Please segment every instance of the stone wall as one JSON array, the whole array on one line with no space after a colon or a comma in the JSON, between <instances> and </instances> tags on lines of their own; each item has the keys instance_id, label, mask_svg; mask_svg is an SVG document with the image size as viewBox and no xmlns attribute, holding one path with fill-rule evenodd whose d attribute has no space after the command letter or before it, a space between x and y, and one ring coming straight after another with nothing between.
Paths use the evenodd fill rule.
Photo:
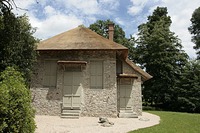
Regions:
<instances>
[{"instance_id":1,"label":"stone wall","mask_svg":"<svg viewBox=\"0 0 200 133\"><path fill-rule=\"evenodd\" d=\"M82 85L81 83L82 88L81 105L81 116L106 116L117 117L117 97L116 74L116 51L70 51L66 52L62 51L55 51L53 52L44 52L40 53L40 57L38 58L38 62L35 66L34 74L32 80L32 87L31 89L33 97L33 104L36 109L36 114L49 115L60 115L60 105L62 102L63 77L64 71L61 66L58 66L57 73L57 83L56 87L52 88L44 88L42 84L42 78L44 74L44 60L49 60L49 59L57 61L59 60L84 61L88 62L85 67L84 66L82 71L84 79ZM90 60L102 60L104 68L103 89L90 89Z\"/></svg>"},{"instance_id":2,"label":"stone wall","mask_svg":"<svg viewBox=\"0 0 200 133\"><path fill-rule=\"evenodd\" d=\"M33 105L36 109L36 113L42 115L60 115L61 111L63 83L63 78L64 70L62 66L58 65L57 72L57 83L55 87L47 88L49 87L43 87L42 83L44 74L44 60L55 60L56 63L58 60L75 61L85 61L88 63L82 67L83 81L81 84L82 89L81 92L81 116L100 116L113 117L117 117L119 109L119 99L117 99L116 62L116 51L67 51L69 52L63 51L55 51L53 52L44 52L40 53L40 57L38 57L38 62L36 63L34 73L32 77L32 85L31 89L32 93ZM122 68L123 73L130 74L136 74L139 76L138 79L134 79L131 93L131 98L133 105L132 110L141 116L142 112L141 78L140 74L133 70L127 63L123 62ZM104 71L103 76L103 89L90 89L90 60L103 60L103 69Z\"/></svg>"},{"instance_id":3,"label":"stone wall","mask_svg":"<svg viewBox=\"0 0 200 133\"><path fill-rule=\"evenodd\" d=\"M142 114L142 101L141 86L141 82L139 82L136 80L134 80L133 85L132 91L133 89L132 93L133 107L133 112L136 112L140 117Z\"/></svg>"},{"instance_id":4,"label":"stone wall","mask_svg":"<svg viewBox=\"0 0 200 133\"><path fill-rule=\"evenodd\" d=\"M104 85L103 84L103 89L91 89L89 88L90 78L89 74L86 73L85 76L86 78L85 83L83 89L84 87L83 93L84 91L84 100L83 98L84 103L82 107L82 111L81 115L84 116L104 116L117 117L117 95L116 76L116 63L115 58L106 58L104 61L104 77L103 81ZM90 65L88 62L88 66L86 71L89 71L89 67Z\"/></svg>"},{"instance_id":5,"label":"stone wall","mask_svg":"<svg viewBox=\"0 0 200 133\"><path fill-rule=\"evenodd\" d=\"M33 106L36 110L36 114L41 115L59 115L61 111L60 105L61 101L59 98L57 100L56 96L57 92L58 94L57 89L53 88L49 89L51 88L32 88L31 90L32 94Z\"/></svg>"}]
</instances>

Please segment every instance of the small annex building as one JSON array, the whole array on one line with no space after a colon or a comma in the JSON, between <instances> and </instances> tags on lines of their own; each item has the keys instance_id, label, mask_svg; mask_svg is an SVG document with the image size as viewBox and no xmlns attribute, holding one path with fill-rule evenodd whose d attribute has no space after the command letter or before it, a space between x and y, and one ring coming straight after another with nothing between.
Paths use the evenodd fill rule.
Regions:
<instances>
[{"instance_id":1,"label":"small annex building","mask_svg":"<svg viewBox=\"0 0 200 133\"><path fill-rule=\"evenodd\" d=\"M120 44L113 42L113 25L109 25L109 39L104 38L91 30L82 26L76 28L60 34L40 42L37 46L37 50L39 54L32 78L32 83L31 87L33 104L36 110L36 114L45 115L57 115L64 117L95 116L118 117L136 117L142 114L142 104L141 83L153 77L144 71L127 58L129 49Z\"/></svg>"}]
</instances>

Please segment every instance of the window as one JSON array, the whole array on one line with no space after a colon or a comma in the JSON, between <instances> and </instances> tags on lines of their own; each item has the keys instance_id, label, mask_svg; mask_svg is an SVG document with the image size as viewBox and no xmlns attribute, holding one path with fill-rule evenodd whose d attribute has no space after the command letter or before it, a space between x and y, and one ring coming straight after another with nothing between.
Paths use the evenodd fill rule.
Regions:
<instances>
[{"instance_id":1,"label":"window","mask_svg":"<svg viewBox=\"0 0 200 133\"><path fill-rule=\"evenodd\" d=\"M90 61L90 88L93 89L103 89L103 61Z\"/></svg>"},{"instance_id":2,"label":"window","mask_svg":"<svg viewBox=\"0 0 200 133\"><path fill-rule=\"evenodd\" d=\"M44 74L43 81L43 85L49 87L55 87L56 85L57 79L56 81L57 75L56 77L57 73L57 62L54 60L55 61L51 60L46 60L44 63Z\"/></svg>"}]
</instances>

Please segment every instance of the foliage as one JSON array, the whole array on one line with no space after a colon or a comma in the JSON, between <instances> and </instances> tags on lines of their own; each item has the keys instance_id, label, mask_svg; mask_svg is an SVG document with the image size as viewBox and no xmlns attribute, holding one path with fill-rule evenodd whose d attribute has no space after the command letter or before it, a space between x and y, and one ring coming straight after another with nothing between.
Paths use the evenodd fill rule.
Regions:
<instances>
[{"instance_id":1,"label":"foliage","mask_svg":"<svg viewBox=\"0 0 200 133\"><path fill-rule=\"evenodd\" d=\"M200 7L198 8L193 12L192 16L191 20L190 18L192 24L191 25L188 29L189 29L190 33L193 34L192 39L192 40L196 45L195 44L194 49L198 50L197 51L198 59L200 59Z\"/></svg>"},{"instance_id":2,"label":"foliage","mask_svg":"<svg viewBox=\"0 0 200 133\"><path fill-rule=\"evenodd\" d=\"M189 62L188 63L184 68L184 72L182 74L180 78L181 78L180 82L179 83L179 89L178 87L177 92L178 98L177 96L177 101L174 106L176 109L176 111L193 112L195 112L200 113L200 76L200 61L198 60L193 60Z\"/></svg>"},{"instance_id":3,"label":"foliage","mask_svg":"<svg viewBox=\"0 0 200 133\"><path fill-rule=\"evenodd\" d=\"M37 40L33 37L33 33L35 32L35 28L34 30L29 23L28 17L24 15L16 17L12 12L3 8L0 8L1 9L0 16L0 72L2 72L8 66L17 66L22 73L23 73L27 83L29 82L30 78L31 71L33 64L36 59L36 53L35 49Z\"/></svg>"},{"instance_id":4,"label":"foliage","mask_svg":"<svg viewBox=\"0 0 200 133\"><path fill-rule=\"evenodd\" d=\"M147 72L153 76L153 79L149 80L144 83L143 93L145 102L149 102L149 103L163 106L165 108L171 109L171 105L174 101L174 97L176 97L176 88L178 80L182 72L183 66L186 64L188 56L182 49L182 45L181 45L180 41L174 33L170 31L170 26L172 22L171 21L170 16L167 15L167 8L163 7L157 7L154 11L152 15L148 17L148 22L141 24L138 28L139 32L137 42L138 44L136 48L137 62L140 64L142 68L145 68Z\"/></svg>"},{"instance_id":5,"label":"foliage","mask_svg":"<svg viewBox=\"0 0 200 133\"><path fill-rule=\"evenodd\" d=\"M1 79L0 86L0 132L3 133L12 133L10 132L17 133L33 133L36 127L35 125L34 118L34 111L31 106L31 101L30 90L26 88L24 80L21 74L13 68L9 67L6 70L1 73L0 78Z\"/></svg>"},{"instance_id":6,"label":"foliage","mask_svg":"<svg viewBox=\"0 0 200 133\"><path fill-rule=\"evenodd\" d=\"M134 60L135 58L134 48L135 40L133 37L129 37L131 38L129 39L125 37L125 33L121 27L113 22L109 20L97 20L95 23L90 25L89 28L97 33L102 36L106 38L110 37L109 36L108 31L108 25L109 23L113 23L114 25L114 41L118 43L123 45L129 49L129 59Z\"/></svg>"},{"instance_id":7,"label":"foliage","mask_svg":"<svg viewBox=\"0 0 200 133\"><path fill-rule=\"evenodd\" d=\"M198 133L199 131L200 122L199 124L200 114L196 114L182 113L171 112L157 111L151 111L148 113L152 113L156 115L160 116L161 122L160 120L160 124L152 127L144 128L146 129L141 129L134 131L128 132L131 133Z\"/></svg>"}]
</instances>

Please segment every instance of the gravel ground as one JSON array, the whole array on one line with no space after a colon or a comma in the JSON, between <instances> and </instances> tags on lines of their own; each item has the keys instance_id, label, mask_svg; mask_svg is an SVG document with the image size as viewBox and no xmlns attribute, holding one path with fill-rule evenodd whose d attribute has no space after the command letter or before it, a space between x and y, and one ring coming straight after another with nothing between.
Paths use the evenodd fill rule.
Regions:
<instances>
[{"instance_id":1,"label":"gravel ground","mask_svg":"<svg viewBox=\"0 0 200 133\"><path fill-rule=\"evenodd\" d=\"M35 119L37 126L36 133L125 133L129 131L136 130L140 128L142 128L149 127L154 125L159 124L160 118L160 117L149 113L143 112L143 115L138 118L108 118L109 122L114 122L114 125L110 127L104 127L99 123L98 122L99 118L95 117L81 117L78 119L65 119L61 118L58 116L48 116L36 115Z\"/></svg>"}]
</instances>

